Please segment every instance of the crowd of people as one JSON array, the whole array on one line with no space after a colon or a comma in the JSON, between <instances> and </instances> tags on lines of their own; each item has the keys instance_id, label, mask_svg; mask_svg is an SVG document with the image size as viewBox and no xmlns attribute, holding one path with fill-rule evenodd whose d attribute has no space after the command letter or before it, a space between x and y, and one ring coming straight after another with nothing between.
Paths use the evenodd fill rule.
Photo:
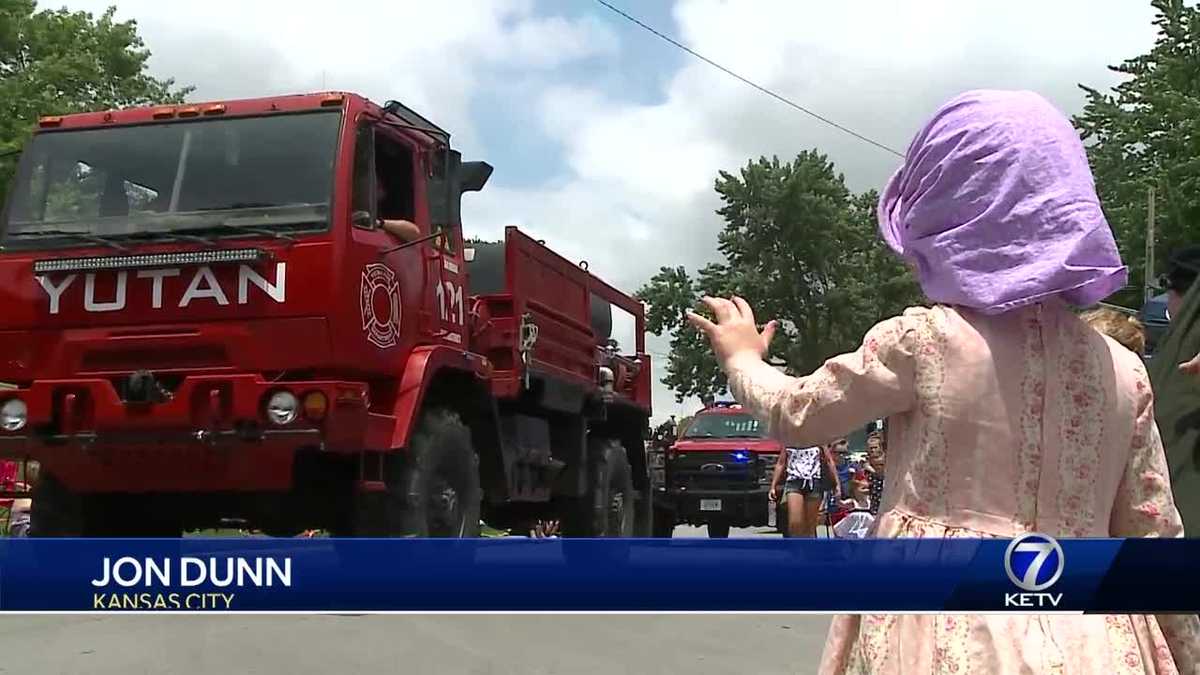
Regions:
<instances>
[{"instance_id":1,"label":"crowd of people","mask_svg":"<svg viewBox=\"0 0 1200 675\"><path fill-rule=\"evenodd\" d=\"M1200 490L1171 489L1175 479L1200 482L1195 419L1197 355L1200 295L1185 286L1169 304L1172 326L1147 370L1133 323L1106 313L1079 315L1127 285L1129 276L1100 203L1081 138L1067 117L1034 92L969 91L945 103L915 136L900 167L883 189L878 207L879 232L884 243L911 266L928 303L874 325L857 350L832 358L803 378L781 373L765 360L777 322L761 323L743 298L703 298L710 315L691 312L688 318L708 339L738 401L787 446L797 448L797 497L809 501L807 480L835 470L826 443L874 419L886 419L886 470L870 536L1011 538L1032 531L1056 537L1183 537L1185 521L1200 527ZM943 673L947 672L1200 673L1200 617L1189 615L1008 615L853 615L834 618L822 660L822 673ZM1177 452L1168 465L1163 439ZM1181 516L1177 500L1198 513ZM865 503L871 507L869 474Z\"/></svg>"},{"instance_id":2,"label":"crowd of people","mask_svg":"<svg viewBox=\"0 0 1200 675\"><path fill-rule=\"evenodd\" d=\"M783 502L786 521L781 528L787 537L815 537L823 523L830 536L863 538L867 536L878 512L883 493L886 451L885 434L880 430L870 432L866 439L866 456L864 460L852 460L847 437L839 437L828 443L804 448L790 447L778 457L769 490L771 502Z\"/></svg>"}]
</instances>

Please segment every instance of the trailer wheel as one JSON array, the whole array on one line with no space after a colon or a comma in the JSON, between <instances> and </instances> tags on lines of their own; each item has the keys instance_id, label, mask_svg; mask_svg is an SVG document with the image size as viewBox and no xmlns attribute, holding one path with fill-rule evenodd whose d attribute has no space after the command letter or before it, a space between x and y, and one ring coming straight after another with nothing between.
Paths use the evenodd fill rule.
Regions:
<instances>
[{"instance_id":1,"label":"trailer wheel","mask_svg":"<svg viewBox=\"0 0 1200 675\"><path fill-rule=\"evenodd\" d=\"M33 488L28 531L28 537L78 537L85 535L83 500L79 494L70 491L51 474L43 474Z\"/></svg>"},{"instance_id":2,"label":"trailer wheel","mask_svg":"<svg viewBox=\"0 0 1200 675\"><path fill-rule=\"evenodd\" d=\"M632 478L632 470L624 448L617 440L603 439L591 442L589 449L589 471L590 491L583 504L585 512L580 519L585 530L579 534L589 537L633 537L636 517L636 495Z\"/></svg>"},{"instance_id":3,"label":"trailer wheel","mask_svg":"<svg viewBox=\"0 0 1200 675\"><path fill-rule=\"evenodd\" d=\"M470 431L455 412L443 409L433 409L425 414L407 452L398 459L388 490L388 518L393 532L401 536L432 537L478 537L480 532L481 493L478 458L472 446Z\"/></svg>"}]
</instances>

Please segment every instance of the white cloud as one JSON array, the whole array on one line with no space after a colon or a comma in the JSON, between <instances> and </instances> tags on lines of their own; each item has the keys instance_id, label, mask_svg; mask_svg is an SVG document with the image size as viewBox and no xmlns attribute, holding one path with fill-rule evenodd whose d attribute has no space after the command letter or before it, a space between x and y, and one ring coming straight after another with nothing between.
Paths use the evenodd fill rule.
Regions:
<instances>
[{"instance_id":1,"label":"white cloud","mask_svg":"<svg viewBox=\"0 0 1200 675\"><path fill-rule=\"evenodd\" d=\"M808 117L691 58L669 78L659 96L625 96L614 84L620 72L590 83L571 66L582 59L615 61L617 49L661 43L613 15L576 19L538 14L531 0L383 1L341 3L271 0L164 3L153 0L123 0L118 16L138 18L157 71L198 87L197 98L253 96L332 88L354 90L378 101L399 98L451 131L469 156L506 148L510 161L549 161L506 147L507 138L482 138L470 104L477 91L496 82L514 82L512 107L533 107L528 120L559 146L567 169L536 187L503 188L505 165L499 161L493 186L465 200L464 217L468 233L496 237L505 225L517 224L573 260L588 259L593 270L619 287L633 291L663 264L695 267L715 256L715 234L721 227L712 185L718 170L735 170L751 157L777 154L783 158L814 146L829 154L855 190L880 186L899 160ZM736 71L862 133L901 150L938 103L963 90L977 87L1034 88L1071 112L1083 102L1076 82L1105 87L1115 79L1104 67L1144 51L1153 41L1152 11L1145 0L1014 0L1004 3L954 0L829 2L677 0L674 9L677 36L691 47ZM673 396L661 386L654 393L659 416L677 412ZM111 0L72 0L70 6L100 12ZM666 352L665 340L652 340L652 351ZM654 70L653 61L627 66ZM638 2L622 4L638 14Z\"/></svg>"},{"instance_id":2,"label":"white cloud","mask_svg":"<svg viewBox=\"0 0 1200 675\"><path fill-rule=\"evenodd\" d=\"M734 3L717 0L680 0L674 9L682 40L698 52L830 118L902 151L923 120L945 99L968 88L1026 88L1040 91L1070 113L1082 104L1079 81L1102 87L1115 82L1105 66L1144 51L1154 40L1148 3L1117 2L1103 8L1085 0L1062 2L965 3L948 0L917 2L804 3L791 1ZM829 154L855 190L879 187L900 160L796 111L697 60L690 60L670 81L661 104L636 105L580 85L548 89L541 102L545 132L561 144L571 172L540 189L487 191L466 210L472 224L517 224L536 232L570 257L591 259L592 269L623 288L634 289L660 266L683 264L693 268L715 256L715 234L721 227L712 183L719 170L736 170L750 157L778 154L784 158L814 146ZM654 391L657 415L691 412L695 400L678 409L672 394L661 385ZM655 339L651 351L666 352L666 340ZM665 374L665 359L657 359L657 375ZM617 23L630 33L639 30L630 24Z\"/></svg>"},{"instance_id":3,"label":"white cloud","mask_svg":"<svg viewBox=\"0 0 1200 675\"><path fill-rule=\"evenodd\" d=\"M125 0L119 4L118 19L135 18L152 53L152 69L196 87L195 99L219 99L337 89L358 92L379 102L398 98L452 132L458 144L470 148L483 146L470 115L470 100L490 70L548 71L579 59L611 53L618 44L611 26L594 21L535 16L531 0L446 0L439 2L410 2L378 0L350 3L284 0L213 0L201 3L164 3L153 0ZM112 0L71 0L72 9L102 12Z\"/></svg>"}]
</instances>

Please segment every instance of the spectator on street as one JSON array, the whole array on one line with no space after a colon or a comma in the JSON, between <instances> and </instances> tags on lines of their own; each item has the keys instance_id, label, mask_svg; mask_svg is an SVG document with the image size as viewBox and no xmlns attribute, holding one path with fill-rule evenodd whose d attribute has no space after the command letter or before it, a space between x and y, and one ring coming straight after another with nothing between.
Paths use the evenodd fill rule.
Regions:
<instances>
[{"instance_id":1,"label":"spectator on street","mask_svg":"<svg viewBox=\"0 0 1200 675\"><path fill-rule=\"evenodd\" d=\"M1082 317L1086 322L1102 334L1109 336L1128 349L1142 357L1145 350L1145 334L1142 324L1135 316L1107 308L1101 308L1084 313Z\"/></svg>"},{"instance_id":2,"label":"spectator on street","mask_svg":"<svg viewBox=\"0 0 1200 675\"><path fill-rule=\"evenodd\" d=\"M873 515L878 515L883 493L885 473L885 463L886 455L883 434L879 432L872 432L867 438L867 464L865 472L868 482L868 488L870 503L870 510Z\"/></svg>"},{"instance_id":3,"label":"spectator on street","mask_svg":"<svg viewBox=\"0 0 1200 675\"><path fill-rule=\"evenodd\" d=\"M788 448L778 456L769 491L770 499L776 502L780 501L780 481L784 483L782 498L786 501L787 526L785 531L789 537L815 537L819 521L822 496L832 489L840 489L833 460L827 447L814 446L806 448Z\"/></svg>"},{"instance_id":4,"label":"spectator on street","mask_svg":"<svg viewBox=\"0 0 1200 675\"><path fill-rule=\"evenodd\" d=\"M878 537L1011 537L1033 531L1056 537L1183 537L1183 529L1155 419L1155 399L1141 359L1090 328L1071 308L1093 305L1127 285L1128 274L1099 201L1083 144L1071 121L1035 92L967 91L942 106L909 145L903 164L884 188L877 213L882 240L913 267L929 306L913 307L870 328L856 351L831 358L809 375L797 378L781 373L763 359L778 324L771 320L763 330L744 299L703 298L713 318L690 312L688 319L707 335L736 399L784 443L802 446L856 429L873 419L889 419L889 462L897 475L871 532ZM1200 673L1200 618L1195 615L839 616L833 620L820 668L822 673L1157 673ZM1199 303L1193 289L1181 311Z\"/></svg>"},{"instance_id":5,"label":"spectator on street","mask_svg":"<svg viewBox=\"0 0 1200 675\"><path fill-rule=\"evenodd\" d=\"M673 443L677 437L677 424L675 415L671 415L667 421L663 424L663 433L664 439L666 439L668 443Z\"/></svg>"},{"instance_id":6,"label":"spectator on street","mask_svg":"<svg viewBox=\"0 0 1200 675\"><path fill-rule=\"evenodd\" d=\"M1200 246L1188 246L1175 251L1168 259L1168 269L1158 278L1158 283L1167 293L1167 317L1169 321L1180 315L1182 309L1185 296L1200 273Z\"/></svg>"},{"instance_id":7,"label":"spectator on street","mask_svg":"<svg viewBox=\"0 0 1200 675\"><path fill-rule=\"evenodd\" d=\"M834 536L841 538L854 538L861 539L866 537L870 531L875 519L872 500L869 493L870 485L867 473L860 468L851 478L849 490L850 497L845 502L844 506L850 513L835 526L833 532Z\"/></svg>"},{"instance_id":8,"label":"spectator on street","mask_svg":"<svg viewBox=\"0 0 1200 675\"><path fill-rule=\"evenodd\" d=\"M1159 340L1148 368L1155 396L1155 417L1170 469L1170 483L1174 492L1174 500L1190 537L1200 535L1200 458L1196 451L1200 444L1200 426L1195 421L1200 402L1196 382L1200 374L1200 311L1200 293L1195 284L1200 268L1200 246L1189 246L1173 252L1168 259L1167 270L1159 277L1159 285L1166 290L1169 324L1166 334Z\"/></svg>"}]
</instances>

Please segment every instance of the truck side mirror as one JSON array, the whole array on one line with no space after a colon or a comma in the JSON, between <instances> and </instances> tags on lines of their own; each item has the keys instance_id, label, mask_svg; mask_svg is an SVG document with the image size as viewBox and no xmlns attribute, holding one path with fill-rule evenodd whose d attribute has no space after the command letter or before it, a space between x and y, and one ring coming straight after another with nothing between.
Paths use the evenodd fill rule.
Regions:
<instances>
[{"instance_id":1,"label":"truck side mirror","mask_svg":"<svg viewBox=\"0 0 1200 675\"><path fill-rule=\"evenodd\" d=\"M374 225L374 220L369 212L360 210L353 213L351 219L352 226L368 229L373 229Z\"/></svg>"},{"instance_id":2,"label":"truck side mirror","mask_svg":"<svg viewBox=\"0 0 1200 675\"><path fill-rule=\"evenodd\" d=\"M460 174L460 188L461 192L472 192L481 191L486 184L493 171L493 167L487 163L482 161L471 161L462 163L459 170Z\"/></svg>"}]
</instances>

